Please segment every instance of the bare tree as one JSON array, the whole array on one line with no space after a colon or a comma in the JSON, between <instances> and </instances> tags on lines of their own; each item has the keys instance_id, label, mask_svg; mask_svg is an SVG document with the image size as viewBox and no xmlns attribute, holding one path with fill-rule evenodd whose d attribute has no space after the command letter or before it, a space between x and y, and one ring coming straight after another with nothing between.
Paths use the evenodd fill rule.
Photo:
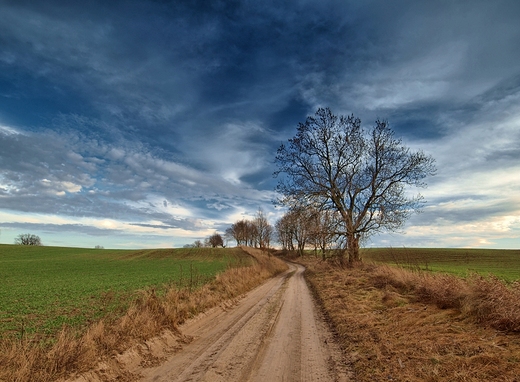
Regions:
<instances>
[{"instance_id":1,"label":"bare tree","mask_svg":"<svg viewBox=\"0 0 520 382\"><path fill-rule=\"evenodd\" d=\"M228 238L233 238L236 242L238 246L243 245L254 247L269 248L273 237L274 231L273 227L269 223L262 209L259 209L254 219L250 220L244 219L236 222L227 229L225 236Z\"/></svg>"},{"instance_id":2,"label":"bare tree","mask_svg":"<svg viewBox=\"0 0 520 382\"><path fill-rule=\"evenodd\" d=\"M247 245L246 238L246 229L245 227L247 223L245 220L240 220L231 225L226 231L226 235L230 236L236 241L237 245L238 246L243 245Z\"/></svg>"},{"instance_id":3,"label":"bare tree","mask_svg":"<svg viewBox=\"0 0 520 382\"><path fill-rule=\"evenodd\" d=\"M339 231L338 226L341 226L341 220L337 218L340 216L336 211L328 210L321 211L316 209L311 216L310 238L309 241L314 247L315 254L319 249L323 258L325 260L327 251L331 249L337 242L338 235L337 232Z\"/></svg>"},{"instance_id":4,"label":"bare tree","mask_svg":"<svg viewBox=\"0 0 520 382\"><path fill-rule=\"evenodd\" d=\"M237 244L237 246L244 245L252 245L252 240L251 235L252 231L251 224L248 220L240 220L231 225L231 227L226 230L226 235L233 237Z\"/></svg>"},{"instance_id":5,"label":"bare tree","mask_svg":"<svg viewBox=\"0 0 520 382\"><path fill-rule=\"evenodd\" d=\"M236 242L237 246L239 245L239 244L234 235L232 226L228 228L227 228L224 234L223 240L224 239L227 247L228 245L229 247L229 241L232 240Z\"/></svg>"},{"instance_id":6,"label":"bare tree","mask_svg":"<svg viewBox=\"0 0 520 382\"><path fill-rule=\"evenodd\" d=\"M309 242L312 222L312 214L310 210L302 207L298 207L291 210L290 212L293 216L293 228L294 238L296 242L299 255L303 256L305 248Z\"/></svg>"},{"instance_id":7,"label":"bare tree","mask_svg":"<svg viewBox=\"0 0 520 382\"><path fill-rule=\"evenodd\" d=\"M327 108L319 108L314 116L308 117L305 123L300 123L295 136L289 140L287 145L282 144L278 150L275 161L279 169L274 174L280 178L276 189L283 196L280 202L286 205L316 206L321 210L336 210L341 219L338 233L344 235L349 261L360 261L359 242L371 234L387 230L394 231L400 228L413 211L417 211L422 204L422 195L410 196L404 191L406 186L425 186L424 178L435 173L434 159L420 151L413 151L406 147L400 139L396 139L393 132L386 121L377 120L374 126L368 130L362 129L360 119L353 116L336 116Z\"/></svg>"},{"instance_id":8,"label":"bare tree","mask_svg":"<svg viewBox=\"0 0 520 382\"><path fill-rule=\"evenodd\" d=\"M283 241L282 245L284 249L293 250L291 251L297 250L299 255L303 256L305 248L309 242L312 224L311 215L307 209L296 206L293 206L277 223L277 233L279 240Z\"/></svg>"},{"instance_id":9,"label":"bare tree","mask_svg":"<svg viewBox=\"0 0 520 382\"><path fill-rule=\"evenodd\" d=\"M14 243L17 245L23 245L38 246L42 246L42 243L40 237L36 235L27 233L28 234L21 234L16 237Z\"/></svg>"},{"instance_id":10,"label":"bare tree","mask_svg":"<svg viewBox=\"0 0 520 382\"><path fill-rule=\"evenodd\" d=\"M293 251L297 250L299 255L302 256L305 248L313 248L316 255L319 249L324 259L326 256L326 252L335 246L337 242L338 221L336 212L329 210L321 211L313 207L303 208L294 205L276 224L276 231L279 242L282 246L282 248Z\"/></svg>"},{"instance_id":11,"label":"bare tree","mask_svg":"<svg viewBox=\"0 0 520 382\"><path fill-rule=\"evenodd\" d=\"M256 236L255 243L262 249L270 248L270 244L273 233L273 228L269 223L266 216L262 209L259 209L253 222L254 229L254 233Z\"/></svg>"},{"instance_id":12,"label":"bare tree","mask_svg":"<svg viewBox=\"0 0 520 382\"><path fill-rule=\"evenodd\" d=\"M257 248L259 245L258 239L257 228L253 221L247 220L246 221L245 231L246 233L246 241L248 246Z\"/></svg>"},{"instance_id":13,"label":"bare tree","mask_svg":"<svg viewBox=\"0 0 520 382\"><path fill-rule=\"evenodd\" d=\"M214 248L219 246L222 247L224 246L224 242L222 237L220 234L216 233L215 233L209 237L208 240L209 245Z\"/></svg>"},{"instance_id":14,"label":"bare tree","mask_svg":"<svg viewBox=\"0 0 520 382\"><path fill-rule=\"evenodd\" d=\"M278 242L282 245L282 249L287 250L294 251L294 225L292 224L291 217L288 213L283 216L275 223L275 228L278 240Z\"/></svg>"}]
</instances>

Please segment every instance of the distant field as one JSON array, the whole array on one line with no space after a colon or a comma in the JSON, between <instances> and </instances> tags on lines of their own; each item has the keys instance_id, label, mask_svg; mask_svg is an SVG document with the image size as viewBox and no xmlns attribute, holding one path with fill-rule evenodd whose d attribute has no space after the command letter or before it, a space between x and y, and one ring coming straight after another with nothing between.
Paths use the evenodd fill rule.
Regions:
<instances>
[{"instance_id":1,"label":"distant field","mask_svg":"<svg viewBox=\"0 0 520 382\"><path fill-rule=\"evenodd\" d=\"M17 336L39 334L43 335L52 334L64 324L80 327L114 312L123 312L139 290L154 287L160 293L167 286L196 288L230 266L251 264L251 258L239 248L224 249L220 248L136 250L108 250L50 247L32 247L8 245L0 245L0 337L11 335Z\"/></svg>"},{"instance_id":2,"label":"distant field","mask_svg":"<svg viewBox=\"0 0 520 382\"><path fill-rule=\"evenodd\" d=\"M426 248L366 248L362 250L362 256L365 262L370 261L388 263L418 269L445 272L462 276L466 276L471 273L477 273L486 276L492 274L506 281L515 281L520 279L520 250L474 249L448 249Z\"/></svg>"}]
</instances>

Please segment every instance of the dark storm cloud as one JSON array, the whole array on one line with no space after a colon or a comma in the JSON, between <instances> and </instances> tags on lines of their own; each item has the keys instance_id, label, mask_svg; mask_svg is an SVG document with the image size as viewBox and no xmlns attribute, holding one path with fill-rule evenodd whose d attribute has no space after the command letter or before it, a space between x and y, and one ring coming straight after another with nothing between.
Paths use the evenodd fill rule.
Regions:
<instances>
[{"instance_id":1,"label":"dark storm cloud","mask_svg":"<svg viewBox=\"0 0 520 382\"><path fill-rule=\"evenodd\" d=\"M519 180L506 174L517 171L520 148L520 61L518 16L520 3L513 1L434 2L398 1L327 1L273 2L241 1L172 1L82 2L76 1L0 2L0 208L12 214L46 214L80 218L113 219L131 224L137 229L183 229L189 231L223 229L230 220L269 206L273 196L273 158L279 144L294 134L297 125L320 106L330 106L335 113L357 115L369 127L376 118L387 119L404 141L435 155L439 170L426 196L436 207L425 211L423 219L467 222L507 212L501 207L492 213L488 206L517 205L505 192L516 188ZM481 202L473 208L461 203L467 198Z\"/></svg>"}]
</instances>

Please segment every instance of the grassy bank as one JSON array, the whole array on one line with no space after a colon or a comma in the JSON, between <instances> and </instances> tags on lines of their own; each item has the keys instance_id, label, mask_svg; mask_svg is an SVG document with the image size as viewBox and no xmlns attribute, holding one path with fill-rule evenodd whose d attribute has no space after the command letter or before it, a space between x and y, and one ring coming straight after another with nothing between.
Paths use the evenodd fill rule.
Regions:
<instances>
[{"instance_id":1,"label":"grassy bank","mask_svg":"<svg viewBox=\"0 0 520 382\"><path fill-rule=\"evenodd\" d=\"M362 265L347 270L309 257L302 260L308 268L306 276L337 334L357 381L391 380L404 381L516 381L520 373L520 289L517 283L509 284L495 277L486 278L476 275L467 278L441 273L428 272L385 265Z\"/></svg>"},{"instance_id":2,"label":"grassy bank","mask_svg":"<svg viewBox=\"0 0 520 382\"><path fill-rule=\"evenodd\" d=\"M285 269L284 263L259 251L236 249L217 250L208 249L191 252L166 250L133 252L126 251L85 253L78 250L75 256L105 256L106 268L101 267L99 272L115 272L119 267L110 267L109 263L114 262L124 267L125 262L135 262L136 279L151 277L153 282L145 287L127 293L122 305L102 317L80 325L63 325L55 335L47 335L44 340L34 336L5 336L0 344L0 381L53 381L73 373L80 373L88 371L101 361L120 353L134 345L166 331L177 332L177 326L190 317L235 297L260 284L264 280ZM194 276L190 278L189 273L178 273L174 276L173 270L178 268L179 260L188 260L191 265L196 260L203 263L221 263L227 270L219 272L210 266L215 275L211 277L199 269L198 274L205 274L200 283L194 284ZM150 273L161 272L157 269L166 267L172 256L175 260L167 279L162 284ZM93 310L103 308L95 297L91 302ZM149 261L158 263L158 267L146 267ZM77 273L77 277L85 279L89 277ZM44 316L50 312L45 307ZM71 298L67 294L64 300ZM69 260L62 260L67 265ZM186 281L182 282L179 275Z\"/></svg>"}]
</instances>

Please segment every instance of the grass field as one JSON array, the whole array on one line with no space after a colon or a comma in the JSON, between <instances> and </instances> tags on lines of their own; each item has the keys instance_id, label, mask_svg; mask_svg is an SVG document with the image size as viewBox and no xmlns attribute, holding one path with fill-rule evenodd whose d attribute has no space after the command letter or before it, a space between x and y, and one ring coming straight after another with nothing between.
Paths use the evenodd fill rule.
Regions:
<instances>
[{"instance_id":1,"label":"grass field","mask_svg":"<svg viewBox=\"0 0 520 382\"><path fill-rule=\"evenodd\" d=\"M36 247L0 245L0 337L14 336L19 337L35 335L42 336L52 335L65 324L80 328L112 313L125 312L129 302L133 300L139 290L154 287L159 294L169 286L196 288L230 266L250 264L251 260L243 251L237 248L225 249L168 249L146 250L109 250L49 247Z\"/></svg>"},{"instance_id":2,"label":"grass field","mask_svg":"<svg viewBox=\"0 0 520 382\"><path fill-rule=\"evenodd\" d=\"M366 248L362 250L362 257L365 262L371 262L392 264L422 270L448 273L460 276L465 277L472 273L477 273L484 276L492 274L502 279L510 282L515 281L520 279L520 250L474 249L451 249L429 248Z\"/></svg>"}]
</instances>

